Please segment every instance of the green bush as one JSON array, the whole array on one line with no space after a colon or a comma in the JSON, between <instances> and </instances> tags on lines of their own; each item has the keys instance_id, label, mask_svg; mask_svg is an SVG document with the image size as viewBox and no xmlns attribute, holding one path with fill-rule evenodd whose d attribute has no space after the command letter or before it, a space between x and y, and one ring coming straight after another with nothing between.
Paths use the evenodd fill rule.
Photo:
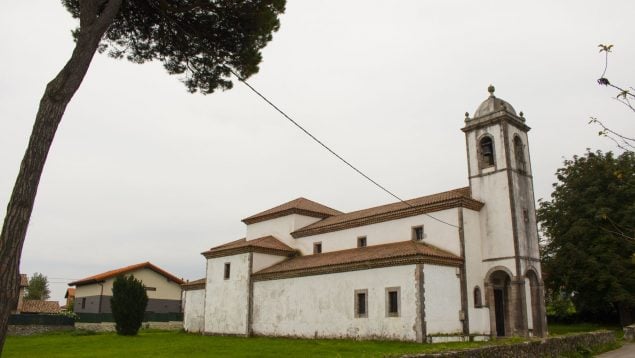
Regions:
<instances>
[{"instance_id":1,"label":"green bush","mask_svg":"<svg viewBox=\"0 0 635 358\"><path fill-rule=\"evenodd\" d=\"M148 298L142 281L136 279L131 275L129 276L118 276L113 283L113 295L111 299L111 309L116 325L117 334L130 336L137 335L141 325L146 307L148 302Z\"/></svg>"}]
</instances>

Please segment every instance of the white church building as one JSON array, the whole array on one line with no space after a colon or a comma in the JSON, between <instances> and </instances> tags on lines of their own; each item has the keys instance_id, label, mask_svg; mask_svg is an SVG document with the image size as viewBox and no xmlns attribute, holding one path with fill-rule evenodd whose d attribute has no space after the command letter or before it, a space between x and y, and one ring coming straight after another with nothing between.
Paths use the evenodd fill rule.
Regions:
<instances>
[{"instance_id":1,"label":"white church building","mask_svg":"<svg viewBox=\"0 0 635 358\"><path fill-rule=\"evenodd\" d=\"M369 339L385 339L424 342L493 338L503 336L543 336L547 335L543 285L540 264L532 176L527 134L529 130L522 113L517 114L510 104L494 96L494 88L489 86L490 95L471 117L466 113L464 132L466 137L469 183L466 187L376 207L345 213L304 198L299 198L243 219L246 229L246 237L202 252L206 260L206 278L184 285L184 329L206 334Z\"/></svg>"}]
</instances>

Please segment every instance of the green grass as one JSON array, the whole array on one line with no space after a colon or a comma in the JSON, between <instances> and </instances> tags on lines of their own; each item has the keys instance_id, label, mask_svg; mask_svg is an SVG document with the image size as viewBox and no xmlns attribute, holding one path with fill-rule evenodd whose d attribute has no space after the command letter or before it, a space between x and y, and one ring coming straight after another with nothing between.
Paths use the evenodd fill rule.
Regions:
<instances>
[{"instance_id":1,"label":"green grass","mask_svg":"<svg viewBox=\"0 0 635 358\"><path fill-rule=\"evenodd\" d=\"M550 336L554 336L572 334L584 332L588 332L602 330L607 330L615 332L616 337L620 338L623 334L622 328L618 325L605 325L590 323L580 323L576 324L549 324L548 329Z\"/></svg>"},{"instance_id":2,"label":"green grass","mask_svg":"<svg viewBox=\"0 0 635 358\"><path fill-rule=\"evenodd\" d=\"M52 333L26 337L8 337L5 345L3 357L119 357L207 357L211 356L234 357L270 357L291 356L314 357L377 357L410 353L465 349L491 344L509 344L523 340L517 338L492 342L463 342L439 344L423 344L388 341L370 341L272 338L260 337L249 338L193 335L181 332L159 331L142 331L137 337L125 337L110 333L96 333L81 331Z\"/></svg>"}]
</instances>

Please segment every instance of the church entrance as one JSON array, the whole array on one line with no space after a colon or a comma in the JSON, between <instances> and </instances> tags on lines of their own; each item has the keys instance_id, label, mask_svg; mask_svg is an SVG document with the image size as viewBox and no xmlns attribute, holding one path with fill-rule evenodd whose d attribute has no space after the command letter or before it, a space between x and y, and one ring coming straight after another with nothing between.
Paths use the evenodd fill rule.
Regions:
<instances>
[{"instance_id":1,"label":"church entrance","mask_svg":"<svg viewBox=\"0 0 635 358\"><path fill-rule=\"evenodd\" d=\"M488 299L490 307L490 331L492 336L501 337L509 336L512 334L511 329L510 301L511 293L511 277L505 268L497 269L490 273L486 280L488 295Z\"/></svg>"},{"instance_id":2,"label":"church entrance","mask_svg":"<svg viewBox=\"0 0 635 358\"><path fill-rule=\"evenodd\" d=\"M504 293L503 289L494 289L494 297L495 313L496 331L496 335L500 337L505 336L505 317L504 311L505 313L504 300Z\"/></svg>"}]
</instances>

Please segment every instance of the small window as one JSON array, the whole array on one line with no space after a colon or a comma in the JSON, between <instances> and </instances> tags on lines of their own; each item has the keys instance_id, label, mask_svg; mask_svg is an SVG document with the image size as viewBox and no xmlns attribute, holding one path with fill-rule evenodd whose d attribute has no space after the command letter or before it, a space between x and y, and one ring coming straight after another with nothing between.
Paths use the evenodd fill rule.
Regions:
<instances>
[{"instance_id":1,"label":"small window","mask_svg":"<svg viewBox=\"0 0 635 358\"><path fill-rule=\"evenodd\" d=\"M230 278L230 274L231 264L229 263L225 263L224 266L224 279L226 280Z\"/></svg>"},{"instance_id":2,"label":"small window","mask_svg":"<svg viewBox=\"0 0 635 358\"><path fill-rule=\"evenodd\" d=\"M313 252L314 254L318 254L322 253L322 244L321 242L317 242L313 244Z\"/></svg>"},{"instance_id":3,"label":"small window","mask_svg":"<svg viewBox=\"0 0 635 358\"><path fill-rule=\"evenodd\" d=\"M157 290L156 287L150 287L144 286L145 290L148 291L155 291Z\"/></svg>"},{"instance_id":4,"label":"small window","mask_svg":"<svg viewBox=\"0 0 635 358\"><path fill-rule=\"evenodd\" d=\"M367 288L362 290L355 290L355 318L364 318L368 317L368 292Z\"/></svg>"},{"instance_id":5,"label":"small window","mask_svg":"<svg viewBox=\"0 0 635 358\"><path fill-rule=\"evenodd\" d=\"M479 144L480 148L480 159L479 163L481 168L484 168L495 165L494 151L492 137L486 136L481 139Z\"/></svg>"},{"instance_id":6,"label":"small window","mask_svg":"<svg viewBox=\"0 0 635 358\"><path fill-rule=\"evenodd\" d=\"M357 240L357 247L359 248L368 246L367 245L367 239L364 235L364 237L358 237Z\"/></svg>"},{"instance_id":7,"label":"small window","mask_svg":"<svg viewBox=\"0 0 635 358\"><path fill-rule=\"evenodd\" d=\"M477 308L481 308L482 306L482 298L480 289L477 285L474 289L474 307Z\"/></svg>"},{"instance_id":8,"label":"small window","mask_svg":"<svg viewBox=\"0 0 635 358\"><path fill-rule=\"evenodd\" d=\"M81 301L81 308L84 309L85 309L86 303L86 299L84 296Z\"/></svg>"},{"instance_id":9,"label":"small window","mask_svg":"<svg viewBox=\"0 0 635 358\"><path fill-rule=\"evenodd\" d=\"M422 241L424 238L424 227L422 226L415 226L417 227L412 227L412 240L418 241Z\"/></svg>"},{"instance_id":10,"label":"small window","mask_svg":"<svg viewBox=\"0 0 635 358\"><path fill-rule=\"evenodd\" d=\"M400 287L393 287L391 288L386 288L386 317L398 317L400 314Z\"/></svg>"}]
</instances>

